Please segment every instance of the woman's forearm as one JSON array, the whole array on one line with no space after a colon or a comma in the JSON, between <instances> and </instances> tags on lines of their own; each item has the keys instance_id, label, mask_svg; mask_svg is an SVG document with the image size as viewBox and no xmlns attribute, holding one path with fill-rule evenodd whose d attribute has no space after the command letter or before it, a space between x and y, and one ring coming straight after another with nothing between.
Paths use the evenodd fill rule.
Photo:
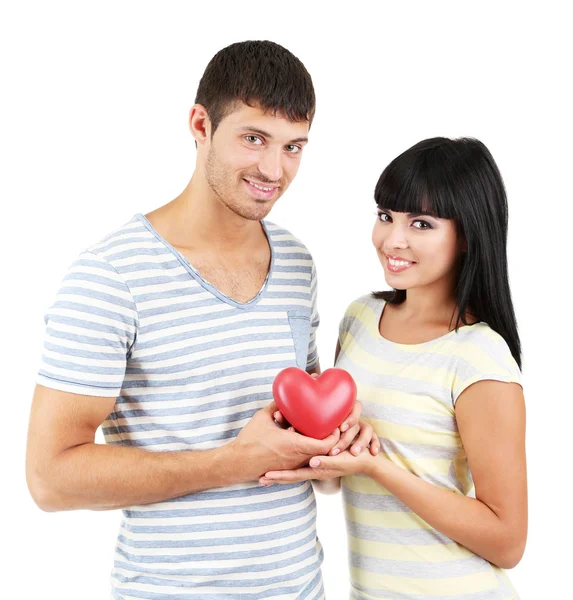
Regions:
<instances>
[{"instance_id":1,"label":"woman's forearm","mask_svg":"<svg viewBox=\"0 0 573 600\"><path fill-rule=\"evenodd\" d=\"M501 568L513 568L520 560L525 547L525 528L514 522L503 521L491 508L479 500L449 491L427 482L386 459L381 458L375 461L368 475L382 485L425 521L428 525L482 557Z\"/></svg>"}]
</instances>

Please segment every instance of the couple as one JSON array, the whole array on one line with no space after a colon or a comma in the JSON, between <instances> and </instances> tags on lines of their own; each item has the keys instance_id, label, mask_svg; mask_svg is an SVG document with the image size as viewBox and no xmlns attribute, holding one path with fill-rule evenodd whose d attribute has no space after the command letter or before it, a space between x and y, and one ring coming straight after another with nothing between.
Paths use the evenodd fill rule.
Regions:
<instances>
[{"instance_id":1,"label":"couple","mask_svg":"<svg viewBox=\"0 0 573 600\"><path fill-rule=\"evenodd\" d=\"M348 370L357 382L359 401L341 427L321 442L292 432L272 401L272 382L279 371L294 364L318 375L316 271L306 247L288 231L264 219L296 175L315 110L313 83L303 64L286 49L271 42L250 41L231 45L214 55L200 82L189 125L197 146L196 171L178 198L145 216L141 214L78 256L46 316L45 347L30 416L27 461L28 485L37 504L46 511L124 509L111 577L114 599L228 600L233 598L312 600L325 598L321 575L322 550L316 535L314 488L327 492L343 489L350 553L352 599L508 599L517 597L502 568L512 568L523 554L527 522L523 397L520 385L520 346L508 284L506 253L507 207L502 179L490 152L478 140L424 140L399 156L383 171L374 192L378 210L372 240L391 291L365 295L351 303L341 321L335 366ZM94 444L95 432L101 424L107 444Z\"/></svg>"}]
</instances>

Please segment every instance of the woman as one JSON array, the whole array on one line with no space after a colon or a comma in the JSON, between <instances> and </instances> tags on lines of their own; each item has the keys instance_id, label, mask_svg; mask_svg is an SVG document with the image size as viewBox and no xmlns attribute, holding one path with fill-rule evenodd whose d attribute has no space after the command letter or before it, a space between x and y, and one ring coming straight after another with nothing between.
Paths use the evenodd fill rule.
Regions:
<instances>
[{"instance_id":1,"label":"woman","mask_svg":"<svg viewBox=\"0 0 573 600\"><path fill-rule=\"evenodd\" d=\"M382 173L375 192L378 213L372 239L392 291L363 296L350 305L341 321L335 366L348 370L356 380L364 418L372 424L383 446L377 457L356 442L350 450L311 459L309 468L265 474L261 484L288 483L304 479L331 480L330 487L342 484L349 539L352 598L432 599L447 597L459 599L513 599L518 598L503 570L515 566L523 555L527 529L527 496L525 454L525 410L520 378L520 344L508 282L506 246L507 228L507 201L501 176L488 148L476 140L436 138L420 142L396 158Z\"/></svg>"}]
</instances>

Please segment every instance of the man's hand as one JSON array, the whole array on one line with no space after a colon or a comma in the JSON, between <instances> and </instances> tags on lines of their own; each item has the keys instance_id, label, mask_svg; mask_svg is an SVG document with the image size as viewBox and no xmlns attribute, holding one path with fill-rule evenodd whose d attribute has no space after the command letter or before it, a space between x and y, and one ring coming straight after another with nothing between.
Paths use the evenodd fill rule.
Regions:
<instances>
[{"instance_id":1,"label":"man's hand","mask_svg":"<svg viewBox=\"0 0 573 600\"><path fill-rule=\"evenodd\" d=\"M348 452L344 452L335 457L328 456L314 457L309 461L309 466L292 470L268 472L258 480L261 485L286 484L309 480L320 481L334 479L349 475L358 474L370 475L377 461L387 459L376 458L364 448L358 456L354 456Z\"/></svg>"},{"instance_id":2,"label":"man's hand","mask_svg":"<svg viewBox=\"0 0 573 600\"><path fill-rule=\"evenodd\" d=\"M318 440L299 434L291 428L286 429L280 426L280 422L273 417L278 412L276 403L272 402L267 407L256 412L231 444L244 472L244 480L255 480L268 471L273 471L295 469L302 466L306 466L311 458L318 455L326 455L338 442L340 438L340 432L338 428L324 440Z\"/></svg>"}]
</instances>

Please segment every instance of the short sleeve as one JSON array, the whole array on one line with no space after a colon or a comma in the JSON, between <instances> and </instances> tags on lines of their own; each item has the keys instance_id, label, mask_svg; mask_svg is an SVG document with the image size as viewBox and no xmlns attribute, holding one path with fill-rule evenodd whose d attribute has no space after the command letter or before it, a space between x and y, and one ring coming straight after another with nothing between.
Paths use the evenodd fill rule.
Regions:
<instances>
[{"instance_id":1,"label":"short sleeve","mask_svg":"<svg viewBox=\"0 0 573 600\"><path fill-rule=\"evenodd\" d=\"M454 406L462 392L474 383L485 380L491 380L505 382L514 382L521 385L521 372L505 340L501 336L484 324L479 324L475 332L465 340L460 343L456 371L453 383L452 394L452 401Z\"/></svg>"},{"instance_id":2,"label":"short sleeve","mask_svg":"<svg viewBox=\"0 0 573 600\"><path fill-rule=\"evenodd\" d=\"M96 254L85 252L73 263L64 279L54 302L45 315L46 326L42 359L36 382L41 385L63 391L93 396L116 397L120 394L126 369L126 361L136 337L137 327L137 311L130 290L113 266Z\"/></svg>"},{"instance_id":3,"label":"short sleeve","mask_svg":"<svg viewBox=\"0 0 573 600\"><path fill-rule=\"evenodd\" d=\"M360 320L360 318L366 308L371 306L372 300L371 295L363 295L351 303L347 308L339 324L338 341L341 347L344 348L346 338L348 333L356 333L357 326L363 326L363 324Z\"/></svg>"},{"instance_id":4,"label":"short sleeve","mask_svg":"<svg viewBox=\"0 0 573 600\"><path fill-rule=\"evenodd\" d=\"M316 341L316 334L320 321L317 305L317 276L315 266L313 261L311 279L311 309L310 324L309 345L308 350L306 370L309 371L315 368L319 363L319 359Z\"/></svg>"}]
</instances>

